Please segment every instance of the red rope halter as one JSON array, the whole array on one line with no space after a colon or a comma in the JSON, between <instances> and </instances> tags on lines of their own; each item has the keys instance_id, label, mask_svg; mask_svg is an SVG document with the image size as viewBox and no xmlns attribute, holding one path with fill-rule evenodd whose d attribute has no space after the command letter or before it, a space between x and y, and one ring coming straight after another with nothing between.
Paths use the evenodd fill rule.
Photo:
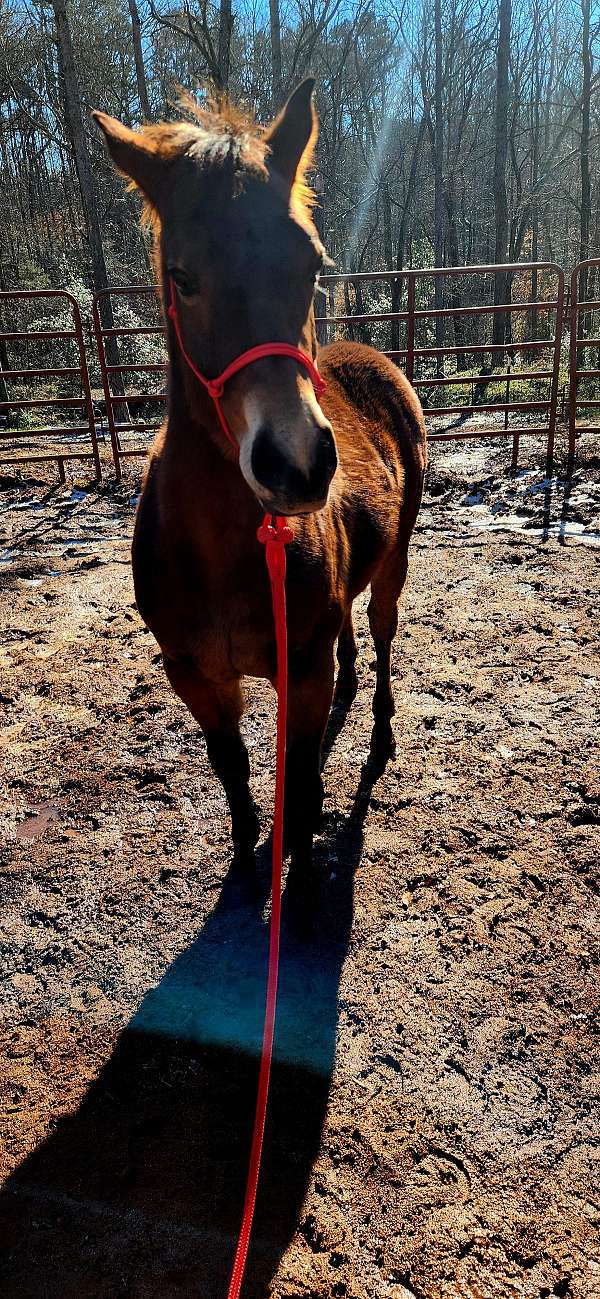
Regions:
<instances>
[{"instance_id":1,"label":"red rope halter","mask_svg":"<svg viewBox=\"0 0 600 1299\"><path fill-rule=\"evenodd\" d=\"M257 534L264 546L271 587L276 643L277 677L276 770L272 843L272 902L269 935L268 969L263 1037L254 1124L241 1225L227 1298L238 1299L245 1269L256 1199L267 1107L276 1011L281 918L281 886L283 863L283 833L288 673L285 581L286 567L285 545L293 540L293 533L284 517L266 514ZM247 350L237 358L215 379L209 380L197 369L184 347L177 313L174 282L170 278L170 302L168 309L181 353L190 369L212 398L224 434L237 451L238 445L228 425L220 403L226 382L247 365L268 356L284 356L293 358L306 369L318 397L327 387L313 361L303 351L285 343L267 343Z\"/></svg>"},{"instance_id":2,"label":"red rope halter","mask_svg":"<svg viewBox=\"0 0 600 1299\"><path fill-rule=\"evenodd\" d=\"M220 403L226 383L236 374L251 363L270 356L284 356L294 359L307 370L317 397L325 390L326 385L312 359L300 349L286 343L276 342L258 345L243 352L215 379L209 380L197 369L186 350L183 343L177 312L174 281L170 277L170 301L167 311L174 328L180 350L189 368L212 398L223 432L237 452L237 443L229 428Z\"/></svg>"}]
</instances>

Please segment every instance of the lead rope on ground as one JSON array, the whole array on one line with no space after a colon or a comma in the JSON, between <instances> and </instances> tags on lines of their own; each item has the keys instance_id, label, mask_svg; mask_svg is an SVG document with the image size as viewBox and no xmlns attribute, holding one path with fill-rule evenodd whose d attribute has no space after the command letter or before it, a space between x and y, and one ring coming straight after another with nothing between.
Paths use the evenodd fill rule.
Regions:
<instances>
[{"instance_id":1,"label":"lead rope on ground","mask_svg":"<svg viewBox=\"0 0 600 1299\"><path fill-rule=\"evenodd\" d=\"M276 767L272 861L272 899L265 1015L255 1117L242 1219L227 1299L238 1299L245 1269L255 1205L267 1108L276 1009L281 918L281 888L283 864L283 831L288 675L285 583L286 565L285 545L293 540L293 533L284 517L266 513L256 535L264 546L271 588L276 643L276 682L277 694ZM199 371L185 348L178 317L175 285L171 276L167 316L171 320L179 349L186 363L212 399L222 430L237 454L239 449L221 406L221 400L226 383L248 365L267 357L279 356L293 359L309 373L317 397L321 395L326 386L313 359L301 350L290 344L279 342L260 344L243 352L215 379L209 379Z\"/></svg>"},{"instance_id":2,"label":"lead rope on ground","mask_svg":"<svg viewBox=\"0 0 600 1299\"><path fill-rule=\"evenodd\" d=\"M283 860L283 826L284 808L288 672L285 580L286 568L285 545L294 538L285 518L266 515L256 535L265 546L265 555L270 579L276 642L277 699L276 762L272 852L272 888L268 967L265 1014L255 1116L242 1219L227 1299L238 1299L245 1269L255 1206L263 1143L269 1087L276 1011L281 919L281 891Z\"/></svg>"}]
</instances>

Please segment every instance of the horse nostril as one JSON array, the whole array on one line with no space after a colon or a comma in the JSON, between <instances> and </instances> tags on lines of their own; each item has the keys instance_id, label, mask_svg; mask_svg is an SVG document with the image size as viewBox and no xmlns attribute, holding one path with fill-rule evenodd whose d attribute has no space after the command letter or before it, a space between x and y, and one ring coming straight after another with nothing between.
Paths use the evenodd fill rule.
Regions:
<instances>
[{"instance_id":1,"label":"horse nostril","mask_svg":"<svg viewBox=\"0 0 600 1299\"><path fill-rule=\"evenodd\" d=\"M338 459L337 450L334 437L331 429L329 427L326 431L327 459L328 468L332 477L336 470L338 465Z\"/></svg>"},{"instance_id":2,"label":"horse nostril","mask_svg":"<svg viewBox=\"0 0 600 1299\"><path fill-rule=\"evenodd\" d=\"M336 447L331 428L324 428L316 446L310 476L310 482L314 486L316 495L321 495L328 486L337 468L338 460Z\"/></svg>"},{"instance_id":3,"label":"horse nostril","mask_svg":"<svg viewBox=\"0 0 600 1299\"><path fill-rule=\"evenodd\" d=\"M289 463L279 449L270 428L264 427L257 432L252 446L251 459L251 467L253 475L257 482L269 490L275 492L282 487L289 472Z\"/></svg>"}]
</instances>

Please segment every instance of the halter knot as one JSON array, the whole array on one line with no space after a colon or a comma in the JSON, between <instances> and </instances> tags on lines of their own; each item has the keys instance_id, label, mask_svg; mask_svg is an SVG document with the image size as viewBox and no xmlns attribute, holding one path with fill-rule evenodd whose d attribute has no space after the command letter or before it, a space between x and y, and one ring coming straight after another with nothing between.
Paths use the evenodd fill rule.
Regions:
<instances>
[{"instance_id":1,"label":"halter knot","mask_svg":"<svg viewBox=\"0 0 600 1299\"><path fill-rule=\"evenodd\" d=\"M265 514L263 521L257 531L257 537L260 542L266 546L270 542L275 542L279 541L283 547L292 542L294 538L294 533L282 516L276 516L276 524L274 525L272 521L272 515Z\"/></svg>"}]
</instances>

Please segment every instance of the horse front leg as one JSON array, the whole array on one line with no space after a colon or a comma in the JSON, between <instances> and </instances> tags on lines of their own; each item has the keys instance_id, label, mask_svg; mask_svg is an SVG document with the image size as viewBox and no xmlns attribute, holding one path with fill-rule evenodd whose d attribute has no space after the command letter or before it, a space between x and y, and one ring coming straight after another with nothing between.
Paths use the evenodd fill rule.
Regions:
<instances>
[{"instance_id":1,"label":"horse front leg","mask_svg":"<svg viewBox=\"0 0 600 1299\"><path fill-rule=\"evenodd\" d=\"M200 676L192 662L170 660L165 657L164 666L171 685L200 725L205 738L209 762L223 786L231 815L233 849L232 872L245 877L254 872L254 850L259 837L260 829L257 811L249 789L249 763L248 754L240 734L239 721L245 708L239 679L217 684L209 682Z\"/></svg>"},{"instance_id":2,"label":"horse front leg","mask_svg":"<svg viewBox=\"0 0 600 1299\"><path fill-rule=\"evenodd\" d=\"M291 857L287 888L303 911L309 909L315 895L317 882L313 867L312 852L313 837L319 827L324 793L321 775L321 747L332 701L334 677L333 641L328 641L311 654L308 667L305 655L302 663L290 661L285 806L286 842Z\"/></svg>"}]
</instances>

